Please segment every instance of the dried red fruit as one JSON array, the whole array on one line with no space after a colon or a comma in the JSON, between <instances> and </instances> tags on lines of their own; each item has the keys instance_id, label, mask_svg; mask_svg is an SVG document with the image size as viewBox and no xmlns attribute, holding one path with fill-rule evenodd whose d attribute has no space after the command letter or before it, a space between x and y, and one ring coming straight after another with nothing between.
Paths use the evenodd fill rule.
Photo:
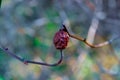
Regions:
<instances>
[{"instance_id":1,"label":"dried red fruit","mask_svg":"<svg viewBox=\"0 0 120 80\"><path fill-rule=\"evenodd\" d=\"M57 32L56 33L53 39L54 44L57 50L58 49L65 49L67 46L69 40L69 36L67 32L65 31L63 30L65 29L61 29Z\"/></svg>"}]
</instances>

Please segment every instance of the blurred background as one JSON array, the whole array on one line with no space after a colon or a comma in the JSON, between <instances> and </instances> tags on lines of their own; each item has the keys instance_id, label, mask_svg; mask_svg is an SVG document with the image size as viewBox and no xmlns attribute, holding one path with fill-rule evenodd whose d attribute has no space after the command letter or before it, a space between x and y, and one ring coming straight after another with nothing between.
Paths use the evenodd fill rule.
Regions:
<instances>
[{"instance_id":1,"label":"blurred background","mask_svg":"<svg viewBox=\"0 0 120 80\"><path fill-rule=\"evenodd\" d=\"M0 13L0 43L6 47L8 47L10 51L26 59L37 61L43 61L49 63L53 63L58 60L60 55L58 50L56 50L53 44L53 38L54 34L58 31L62 24L63 23L66 25L71 34L77 35L87 39L89 43L97 44L114 38L120 34L120 0L3 0L2 3ZM68 46L64 51L64 59L62 63L58 66L54 67L47 67L39 65L30 64L26 65L10 56L6 54L0 49L0 80L120 80L120 43L119 39L114 40L111 44L104 46L100 48L96 48L92 49L85 45L84 43L74 39L70 38Z\"/></svg>"}]
</instances>

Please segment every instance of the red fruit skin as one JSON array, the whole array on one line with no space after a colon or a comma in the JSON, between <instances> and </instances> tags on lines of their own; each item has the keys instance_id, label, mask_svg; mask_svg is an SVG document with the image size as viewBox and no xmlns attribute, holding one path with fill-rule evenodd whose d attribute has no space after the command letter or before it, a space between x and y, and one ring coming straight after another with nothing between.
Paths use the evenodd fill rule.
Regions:
<instances>
[{"instance_id":1,"label":"red fruit skin","mask_svg":"<svg viewBox=\"0 0 120 80\"><path fill-rule=\"evenodd\" d=\"M69 36L67 32L63 30L59 30L59 31L55 33L55 35L53 39L53 42L56 48L57 49L61 49L61 50L66 48L68 44L69 38Z\"/></svg>"}]
</instances>

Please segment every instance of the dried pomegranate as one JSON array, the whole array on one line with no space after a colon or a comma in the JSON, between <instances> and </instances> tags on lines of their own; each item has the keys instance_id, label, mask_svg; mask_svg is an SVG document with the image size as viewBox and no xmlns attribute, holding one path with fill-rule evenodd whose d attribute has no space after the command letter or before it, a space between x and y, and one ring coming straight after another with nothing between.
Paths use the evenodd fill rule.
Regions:
<instances>
[{"instance_id":1,"label":"dried pomegranate","mask_svg":"<svg viewBox=\"0 0 120 80\"><path fill-rule=\"evenodd\" d=\"M65 49L67 46L69 40L69 36L67 32L63 29L61 29L57 32L56 33L53 39L54 44L57 50L58 49Z\"/></svg>"}]
</instances>

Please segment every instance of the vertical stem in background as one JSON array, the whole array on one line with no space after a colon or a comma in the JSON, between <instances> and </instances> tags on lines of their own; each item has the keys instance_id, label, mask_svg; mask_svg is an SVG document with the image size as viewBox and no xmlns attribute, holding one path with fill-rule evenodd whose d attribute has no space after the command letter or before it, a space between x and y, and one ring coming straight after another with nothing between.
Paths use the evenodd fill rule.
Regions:
<instances>
[{"instance_id":1,"label":"vertical stem in background","mask_svg":"<svg viewBox=\"0 0 120 80\"><path fill-rule=\"evenodd\" d=\"M92 20L91 25L89 29L87 37L87 41L92 44L93 44L96 32L99 24L99 21L95 16Z\"/></svg>"},{"instance_id":2,"label":"vertical stem in background","mask_svg":"<svg viewBox=\"0 0 120 80\"><path fill-rule=\"evenodd\" d=\"M88 33L87 37L87 41L90 43L93 43L94 42L94 38L99 25L99 18L98 20L99 16L97 16L97 14L102 12L102 0L94 0L96 5L95 11L94 12L94 16L91 23Z\"/></svg>"},{"instance_id":3,"label":"vertical stem in background","mask_svg":"<svg viewBox=\"0 0 120 80\"><path fill-rule=\"evenodd\" d=\"M99 24L99 21L95 16L92 20L88 33L86 41L87 39L87 43L88 42L92 44L94 42L94 38ZM89 51L89 47L86 46L86 49L82 51L80 55L78 57L78 62L80 65L81 68L81 63L82 65L85 60L87 55L88 55Z\"/></svg>"},{"instance_id":4,"label":"vertical stem in background","mask_svg":"<svg viewBox=\"0 0 120 80\"><path fill-rule=\"evenodd\" d=\"M64 10L61 10L60 12L59 10L59 14L61 18L62 24L66 25L68 28L70 26L70 22L67 16L67 15ZM61 27L62 27L62 26L61 25Z\"/></svg>"},{"instance_id":5,"label":"vertical stem in background","mask_svg":"<svg viewBox=\"0 0 120 80\"><path fill-rule=\"evenodd\" d=\"M91 43L91 45L94 41L94 38L99 25L99 20L97 16L96 15L99 10L102 10L98 8L100 7L96 7L99 5L97 3L101 2L101 0L97 0L95 1L97 6L95 6L94 16L93 16L90 27L88 31L87 38L86 37L87 42ZM78 65L77 71L76 69L77 72L75 73L80 74L80 71L78 70L81 70L82 65L84 62L89 52L89 47L86 46L86 49L82 51L78 57L78 62L76 63L80 63ZM79 77L78 78L79 80Z\"/></svg>"},{"instance_id":6,"label":"vertical stem in background","mask_svg":"<svg viewBox=\"0 0 120 80\"><path fill-rule=\"evenodd\" d=\"M96 8L94 14L95 15L92 20L91 25L89 29L87 37L87 41L92 44L93 44L96 32L99 26L99 18L100 20L102 16L99 16L99 13L102 13L102 0L95 0L96 6ZM96 63L98 66L100 70L100 75L102 71L103 72L110 75L118 75L119 74L119 70L118 73L110 72L112 71L105 69L102 65L101 66L102 62L96 61ZM81 59L83 59L82 62L83 63L86 58L86 57L89 52L89 47L86 46L86 50L84 54L85 56ZM114 56L117 58L115 54ZM120 63L120 61L118 62ZM118 65L120 66L120 64ZM113 39L114 39L114 38L113 37ZM112 39L111 40L112 42ZM86 53L86 54L85 55L85 53ZM82 54L81 53L81 55L82 55ZM80 55L80 57L81 57L81 56Z\"/></svg>"}]
</instances>

